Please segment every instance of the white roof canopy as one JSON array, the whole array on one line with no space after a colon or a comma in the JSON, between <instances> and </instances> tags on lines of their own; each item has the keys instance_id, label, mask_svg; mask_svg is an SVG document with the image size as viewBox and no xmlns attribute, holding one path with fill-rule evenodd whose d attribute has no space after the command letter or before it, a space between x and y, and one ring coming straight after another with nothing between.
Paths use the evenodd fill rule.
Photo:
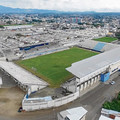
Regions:
<instances>
[{"instance_id":1,"label":"white roof canopy","mask_svg":"<svg viewBox=\"0 0 120 120\"><path fill-rule=\"evenodd\" d=\"M0 61L0 67L3 69L17 80L22 84L25 85L36 85L47 86L48 84L44 81L37 77L31 73L20 67L11 62Z\"/></svg>"},{"instance_id":2,"label":"white roof canopy","mask_svg":"<svg viewBox=\"0 0 120 120\"><path fill-rule=\"evenodd\" d=\"M73 63L71 67L66 68L67 71L71 72L71 73L79 78L82 78L96 71L98 71L106 68L110 65L120 61L120 47L118 48L116 48L106 52L102 53L98 55L96 55L92 57L85 59L75 63Z\"/></svg>"}]
</instances>

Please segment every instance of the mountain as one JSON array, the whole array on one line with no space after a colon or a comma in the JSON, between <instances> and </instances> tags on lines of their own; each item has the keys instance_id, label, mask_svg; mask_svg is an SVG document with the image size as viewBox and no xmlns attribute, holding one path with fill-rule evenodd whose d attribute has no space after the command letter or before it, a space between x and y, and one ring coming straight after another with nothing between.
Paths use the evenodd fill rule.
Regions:
<instances>
[{"instance_id":1,"label":"mountain","mask_svg":"<svg viewBox=\"0 0 120 120\"><path fill-rule=\"evenodd\" d=\"M23 13L42 13L40 14L45 13L62 13L59 11L53 10L49 10L35 9L26 9L14 8L2 6L0 4L0 14L14 13L20 13L18 14Z\"/></svg>"},{"instance_id":2,"label":"mountain","mask_svg":"<svg viewBox=\"0 0 120 120\"><path fill-rule=\"evenodd\" d=\"M93 14L96 12L92 11L78 12L71 12L73 11L69 12L71 11L66 12L64 11L50 10L36 9L27 9L15 8L7 7L0 5L0 14L16 14L29 13L36 13L40 14L51 13L55 13L53 14L58 13L69 14L73 13L72 14L76 13L77 15L77 13L80 14L78 13L85 14Z\"/></svg>"}]
</instances>

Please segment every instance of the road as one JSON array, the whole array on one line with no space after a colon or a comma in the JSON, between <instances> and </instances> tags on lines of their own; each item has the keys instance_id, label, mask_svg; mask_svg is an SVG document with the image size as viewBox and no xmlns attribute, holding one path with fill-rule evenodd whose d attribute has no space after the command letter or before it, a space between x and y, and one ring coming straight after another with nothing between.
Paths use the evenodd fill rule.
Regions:
<instances>
[{"instance_id":1,"label":"road","mask_svg":"<svg viewBox=\"0 0 120 120\"><path fill-rule=\"evenodd\" d=\"M57 120L57 113L63 110L74 107L82 106L86 109L88 110L87 117L86 115L86 120L98 120L102 106L102 105L106 100L110 100L115 97L120 90L120 76L119 76L113 80L117 82L113 85L108 84L100 83L100 85L95 88L81 97L74 101L68 104L58 108L55 108L47 110L39 110L41 111L18 113L17 115L13 116L0 116L0 120Z\"/></svg>"}]
</instances>

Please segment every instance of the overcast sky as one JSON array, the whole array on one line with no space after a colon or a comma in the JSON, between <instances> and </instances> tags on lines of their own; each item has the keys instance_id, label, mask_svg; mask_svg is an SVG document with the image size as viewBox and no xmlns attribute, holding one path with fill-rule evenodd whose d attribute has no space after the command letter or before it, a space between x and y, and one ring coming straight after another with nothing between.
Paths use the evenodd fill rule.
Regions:
<instances>
[{"instance_id":1,"label":"overcast sky","mask_svg":"<svg viewBox=\"0 0 120 120\"><path fill-rule=\"evenodd\" d=\"M120 0L0 0L0 5L1 5L17 8L29 8L46 9L52 10L69 11L89 11L106 12L120 12Z\"/></svg>"}]
</instances>

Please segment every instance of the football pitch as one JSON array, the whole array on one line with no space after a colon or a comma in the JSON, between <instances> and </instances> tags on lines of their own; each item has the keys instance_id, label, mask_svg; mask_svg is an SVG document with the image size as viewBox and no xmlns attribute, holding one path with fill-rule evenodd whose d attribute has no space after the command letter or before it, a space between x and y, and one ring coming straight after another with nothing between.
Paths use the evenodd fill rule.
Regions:
<instances>
[{"instance_id":1,"label":"football pitch","mask_svg":"<svg viewBox=\"0 0 120 120\"><path fill-rule=\"evenodd\" d=\"M114 41L118 39L117 38L109 37L101 37L103 38L93 39L96 41L106 42L109 43Z\"/></svg>"},{"instance_id":2,"label":"football pitch","mask_svg":"<svg viewBox=\"0 0 120 120\"><path fill-rule=\"evenodd\" d=\"M95 52L79 48L75 47L74 47L67 50L62 51L50 54L41 56L39 56L35 58L19 61L15 62L19 65L27 70L31 72L42 79L49 83L51 87L58 87L63 83L69 79L73 77L74 76L65 69L65 68L70 67L72 63L85 59L98 54L99 53Z\"/></svg>"}]
</instances>

